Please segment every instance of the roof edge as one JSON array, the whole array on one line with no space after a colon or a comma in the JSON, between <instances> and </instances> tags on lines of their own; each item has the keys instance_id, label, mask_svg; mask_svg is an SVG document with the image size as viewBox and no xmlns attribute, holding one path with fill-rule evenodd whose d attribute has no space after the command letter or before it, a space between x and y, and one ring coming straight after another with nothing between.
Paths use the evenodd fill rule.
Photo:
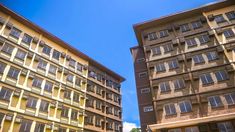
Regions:
<instances>
[{"instance_id":1,"label":"roof edge","mask_svg":"<svg viewBox=\"0 0 235 132\"><path fill-rule=\"evenodd\" d=\"M126 79L120 75L116 73L100 63L96 61L87 55L77 49L64 41L61 39L52 34L41 27L37 25L29 20L21 16L8 8L1 3L0 4L0 11L4 12L5 13L18 21L23 24L27 26L32 29L41 34L45 37L55 42L56 43L61 45L68 49L74 54L86 60L92 65L98 67L99 69L104 71L112 76L116 79L120 81L121 82L125 81Z\"/></svg>"}]
</instances>

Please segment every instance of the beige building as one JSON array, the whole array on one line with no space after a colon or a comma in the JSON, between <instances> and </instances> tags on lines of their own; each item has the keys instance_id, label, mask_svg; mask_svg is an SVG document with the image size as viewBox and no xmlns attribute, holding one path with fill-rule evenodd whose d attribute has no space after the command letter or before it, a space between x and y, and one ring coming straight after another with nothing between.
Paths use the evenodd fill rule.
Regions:
<instances>
[{"instance_id":1,"label":"beige building","mask_svg":"<svg viewBox=\"0 0 235 132\"><path fill-rule=\"evenodd\" d=\"M158 132L235 132L235 77L234 73L235 51L235 0L228 0L215 3L187 11L152 20L134 25L134 28L138 42L138 46L131 48L131 52L134 60L135 75L142 131L144 132L148 128L149 131Z\"/></svg>"},{"instance_id":2,"label":"beige building","mask_svg":"<svg viewBox=\"0 0 235 132\"><path fill-rule=\"evenodd\" d=\"M90 131L122 131L121 104L120 84L124 78L72 47L58 38L8 9L0 4L0 132L27 132L31 131L40 132L78 132L87 131L84 127ZM93 97L98 106L97 100L100 100L102 111L94 110L90 109L87 104ZM96 84L96 93L98 93L97 87L101 87L102 98L87 92L92 84ZM96 127L90 127L87 121L90 119L90 112L95 116ZM102 84L100 83L98 75L91 76L91 72L101 72L102 78ZM109 95L110 92L112 95L112 101L107 102ZM107 112L108 108L112 108L112 113L110 114ZM92 70L97 68L97 71Z\"/></svg>"}]
</instances>

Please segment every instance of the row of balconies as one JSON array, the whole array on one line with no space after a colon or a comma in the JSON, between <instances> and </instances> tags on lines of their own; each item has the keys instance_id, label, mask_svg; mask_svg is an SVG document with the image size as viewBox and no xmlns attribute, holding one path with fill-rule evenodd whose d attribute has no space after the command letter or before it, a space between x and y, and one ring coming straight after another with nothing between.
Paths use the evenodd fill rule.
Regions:
<instances>
[{"instance_id":1,"label":"row of balconies","mask_svg":"<svg viewBox=\"0 0 235 132\"><path fill-rule=\"evenodd\" d=\"M38 131L42 132L47 131L62 131L67 129L71 132L79 132L81 131L81 127L80 125L78 129L78 126L68 126L68 125L57 122L51 121L50 123L48 120L42 119L33 118L25 115L10 113L0 113L1 117L1 129L3 132L8 131Z\"/></svg>"},{"instance_id":2,"label":"row of balconies","mask_svg":"<svg viewBox=\"0 0 235 132\"><path fill-rule=\"evenodd\" d=\"M2 87L0 93L6 96L1 96L0 101L0 107L4 109L12 110L16 112L22 113L36 117L46 119L51 121L55 121L73 125L77 126L82 125L83 121L84 112L82 109L78 109L78 107L69 105L61 102L59 101L55 101L41 96L17 89L10 89L6 87ZM78 112L80 113L82 114L78 114Z\"/></svg>"},{"instance_id":3,"label":"row of balconies","mask_svg":"<svg viewBox=\"0 0 235 132\"><path fill-rule=\"evenodd\" d=\"M235 33L234 35L235 29L232 27L227 27L223 29L222 28L218 28L214 30L208 30L208 33L204 32L202 32L199 34L194 35L189 37L177 37L176 39L172 39L172 41L170 41L156 45L156 44L149 46L144 46L145 51L146 55L146 60L148 61L152 61L165 58L175 56L184 53L191 52L204 49L207 48L213 47L217 45L218 45L218 43L224 44L229 43L235 40ZM213 37L215 34L216 33L218 37L218 41Z\"/></svg>"},{"instance_id":4,"label":"row of balconies","mask_svg":"<svg viewBox=\"0 0 235 132\"><path fill-rule=\"evenodd\" d=\"M199 101L195 94L193 95L188 95L183 98L180 97L178 98L164 100L154 100L157 101L153 104L156 104L156 115L158 123L172 122L184 120L188 120L203 117L217 116L219 114L226 114L231 113L234 111L235 101L235 91L230 89L225 89L227 90L220 91L216 91L208 93L200 94L200 98Z\"/></svg>"},{"instance_id":5,"label":"row of balconies","mask_svg":"<svg viewBox=\"0 0 235 132\"><path fill-rule=\"evenodd\" d=\"M111 119L107 119L107 118L105 119L100 117L96 115L94 115L87 113L88 114L85 118L85 128L90 129L88 128L93 129L95 128L96 130L99 129L97 130L101 129L99 130L105 130L105 129L109 131L121 132L122 130L122 124L119 122L115 121Z\"/></svg>"},{"instance_id":6,"label":"row of balconies","mask_svg":"<svg viewBox=\"0 0 235 132\"><path fill-rule=\"evenodd\" d=\"M70 69L70 70L75 71L80 74L86 75L86 73L82 71L85 70L83 69L87 70L87 68L86 64L81 64L80 62L76 62L75 60L71 58L72 57L64 52L60 52L55 49L52 50L52 47L51 47L44 42L43 40L39 40L39 38L35 37L31 37L31 36L25 33L23 35L22 31L21 31L15 27L9 22L8 23L5 30L4 28L2 35L3 34L4 37L9 39L9 40L22 46L27 50L31 50L30 51L42 56L48 60L60 65Z\"/></svg>"},{"instance_id":7,"label":"row of balconies","mask_svg":"<svg viewBox=\"0 0 235 132\"><path fill-rule=\"evenodd\" d=\"M114 80L109 78L111 77L106 77L106 76L99 73L96 73L93 68L91 71L89 68L88 77L90 78L94 81L100 85L105 86L109 88L113 89L119 93L120 93L120 90L121 86L118 82L114 81L112 81Z\"/></svg>"},{"instance_id":8,"label":"row of balconies","mask_svg":"<svg viewBox=\"0 0 235 132\"><path fill-rule=\"evenodd\" d=\"M92 83L88 82L87 89L87 93L88 93L94 97L102 100L105 99L111 101L116 105L120 106L121 104L121 96L117 94L112 92L113 91L106 90L99 86Z\"/></svg>"},{"instance_id":9,"label":"row of balconies","mask_svg":"<svg viewBox=\"0 0 235 132\"><path fill-rule=\"evenodd\" d=\"M85 90L85 84L81 87L75 88L77 89L72 88L60 83L49 81L49 80L42 77L36 73L34 73L31 71L29 72L21 71L12 65L5 65L5 67L2 67L2 72L0 75L1 81L11 85L16 86L19 88L27 90L37 94L45 96L49 98L68 103L68 104L72 104L77 102L77 106L82 107L84 107L84 103L85 97L84 93L79 90Z\"/></svg>"},{"instance_id":10,"label":"row of balconies","mask_svg":"<svg viewBox=\"0 0 235 132\"><path fill-rule=\"evenodd\" d=\"M10 54L6 54L6 52L2 49L1 57L3 58L12 60L13 62L21 66L23 65L25 67L35 72L37 72L45 76L50 77L50 79L53 79L53 81L57 81L62 82L67 85L74 87L77 85L81 85L82 79L82 77L78 76L77 75L75 79L75 74L66 69L61 67L57 67L53 64L46 64L43 68L42 66L43 60L37 55L29 54L28 52L27 57L26 57L22 60L19 59L15 57ZM51 71L52 67L55 67L54 72ZM6 42L5 44L7 44ZM70 77L72 78L69 78Z\"/></svg>"}]
</instances>

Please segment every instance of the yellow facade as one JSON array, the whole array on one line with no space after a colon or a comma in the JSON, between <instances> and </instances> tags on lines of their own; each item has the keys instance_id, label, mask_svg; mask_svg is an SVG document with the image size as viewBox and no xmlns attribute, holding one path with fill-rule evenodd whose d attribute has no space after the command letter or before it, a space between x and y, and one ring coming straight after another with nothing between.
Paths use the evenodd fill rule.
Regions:
<instances>
[{"instance_id":1,"label":"yellow facade","mask_svg":"<svg viewBox=\"0 0 235 132\"><path fill-rule=\"evenodd\" d=\"M42 29L10 11L1 5L0 20L0 101L0 132L32 131L43 132L50 132L54 131L65 132L78 132L83 131L84 127L86 95L88 72L89 63L95 62L85 55L65 44L60 40ZM102 65L95 63L100 67L106 70ZM111 70L111 74L114 74Z\"/></svg>"}]
</instances>

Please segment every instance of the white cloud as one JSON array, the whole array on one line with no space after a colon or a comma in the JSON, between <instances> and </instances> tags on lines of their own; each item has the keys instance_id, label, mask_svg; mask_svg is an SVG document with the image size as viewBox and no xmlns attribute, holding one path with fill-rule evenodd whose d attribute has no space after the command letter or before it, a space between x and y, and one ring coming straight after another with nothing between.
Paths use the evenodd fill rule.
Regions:
<instances>
[{"instance_id":1,"label":"white cloud","mask_svg":"<svg viewBox=\"0 0 235 132\"><path fill-rule=\"evenodd\" d=\"M131 128L138 128L138 126L134 123L124 122L123 125L123 132L129 132L133 129Z\"/></svg>"}]
</instances>

